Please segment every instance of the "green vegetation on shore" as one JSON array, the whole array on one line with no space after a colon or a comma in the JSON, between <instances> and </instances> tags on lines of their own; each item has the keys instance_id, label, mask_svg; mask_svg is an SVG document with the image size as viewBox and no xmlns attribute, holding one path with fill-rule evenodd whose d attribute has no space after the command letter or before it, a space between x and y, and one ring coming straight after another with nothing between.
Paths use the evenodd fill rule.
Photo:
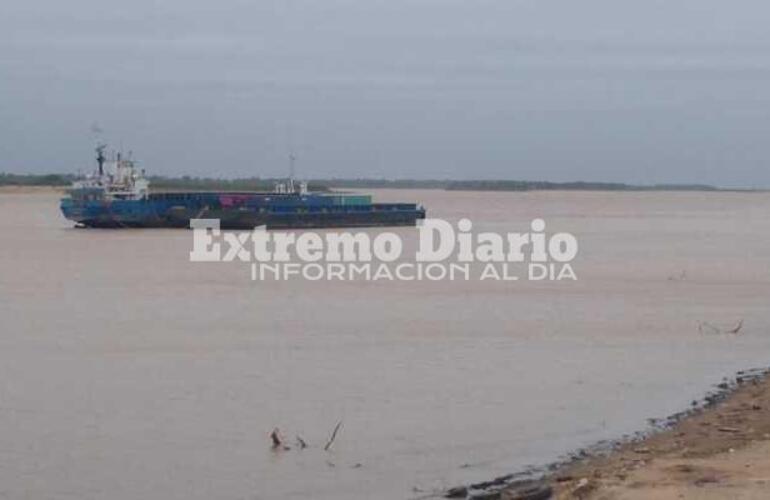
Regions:
<instances>
[{"instance_id":1,"label":"green vegetation on shore","mask_svg":"<svg viewBox=\"0 0 770 500\"><path fill-rule=\"evenodd\" d=\"M720 190L714 186L695 184L666 184L644 185L634 185L622 183L590 182L579 181L571 182L520 181L503 180L485 181L474 180L472 181L455 181L449 184L445 189L452 190L510 191L553 190L581 190L604 191L715 191Z\"/></svg>"},{"instance_id":2,"label":"green vegetation on shore","mask_svg":"<svg viewBox=\"0 0 770 500\"><path fill-rule=\"evenodd\" d=\"M638 185L619 183L593 182L557 182L502 180L471 180L459 181L430 179L426 180L406 179L391 180L383 179L350 179L332 178L309 180L309 190L314 191L328 192L330 187L349 189L385 188L398 189L428 189L490 191L529 191L552 190L589 191L720 191L717 187L699 184L672 184ZM152 188L160 190L219 191L272 191L277 181L282 183L283 179L263 178L258 177L229 179L182 176L176 177L153 176L149 178ZM0 186L68 186L76 177L68 174L20 174L0 173Z\"/></svg>"},{"instance_id":3,"label":"green vegetation on shore","mask_svg":"<svg viewBox=\"0 0 770 500\"><path fill-rule=\"evenodd\" d=\"M620 183L592 182L579 181L569 182L526 181L512 180L419 180L403 179L397 180L375 179L329 179L320 181L331 186L342 188L406 188L485 191L535 191L539 190L630 191L716 191L720 189L713 186L697 184L672 184L636 185Z\"/></svg>"},{"instance_id":4,"label":"green vegetation on shore","mask_svg":"<svg viewBox=\"0 0 770 500\"><path fill-rule=\"evenodd\" d=\"M359 178L355 179L343 178L331 178L316 181L337 188L343 188L350 189L363 188L412 189L446 189L453 182L448 180L434 180L398 179L393 180L385 179Z\"/></svg>"},{"instance_id":5,"label":"green vegetation on shore","mask_svg":"<svg viewBox=\"0 0 770 500\"><path fill-rule=\"evenodd\" d=\"M75 177L71 175L61 174L13 174L0 172L0 186L67 186L73 181Z\"/></svg>"}]
</instances>

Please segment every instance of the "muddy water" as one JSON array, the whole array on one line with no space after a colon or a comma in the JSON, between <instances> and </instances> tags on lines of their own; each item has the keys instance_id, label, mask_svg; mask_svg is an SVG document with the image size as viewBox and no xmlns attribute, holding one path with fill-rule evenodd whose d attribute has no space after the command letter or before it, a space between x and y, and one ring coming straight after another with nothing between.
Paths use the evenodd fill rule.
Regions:
<instances>
[{"instance_id":1,"label":"muddy water","mask_svg":"<svg viewBox=\"0 0 770 500\"><path fill-rule=\"evenodd\" d=\"M193 235L185 230L75 230L59 216L54 193L0 193L0 498L324 499L408 498L458 483L482 479L548 461L575 447L645 427L646 418L674 412L739 368L770 364L770 195L718 193L454 193L438 191L376 191L379 200L421 201L436 218L470 217L478 230L525 231L530 218L543 217L549 229L573 232L580 240L580 254L574 265L578 282L253 282L247 264L200 264L187 261ZM312 446L306 450L270 451L268 434L277 425L291 443L298 434ZM726 328L744 318L740 336L699 334L698 321ZM343 425L330 453L320 450L339 419ZM397 229L409 241L415 230Z\"/></svg>"}]
</instances>

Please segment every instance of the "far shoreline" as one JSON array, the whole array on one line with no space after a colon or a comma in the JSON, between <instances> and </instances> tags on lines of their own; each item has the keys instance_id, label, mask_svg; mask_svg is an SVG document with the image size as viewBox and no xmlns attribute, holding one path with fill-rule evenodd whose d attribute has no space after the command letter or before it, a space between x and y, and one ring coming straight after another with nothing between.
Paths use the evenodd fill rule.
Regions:
<instances>
[{"instance_id":1,"label":"far shoreline","mask_svg":"<svg viewBox=\"0 0 770 500\"><path fill-rule=\"evenodd\" d=\"M770 190L748 189L685 190L658 190L650 189L628 190L578 189L549 189L517 190L497 190L449 189L414 187L387 187L353 188L330 185L327 192L334 193L348 193L361 192L365 190L419 190L442 191L449 193L496 193L503 194L568 193L636 194L658 194L662 193L681 194L702 194L706 195L713 194L768 194ZM69 189L69 185L50 185L15 184L11 185L0 185L0 194L19 194L64 193ZM151 185L150 193L177 192L185 192L189 191L202 192L249 192L248 190L218 189L189 189L173 187L160 187L154 190Z\"/></svg>"},{"instance_id":2,"label":"far shoreline","mask_svg":"<svg viewBox=\"0 0 770 500\"><path fill-rule=\"evenodd\" d=\"M395 179L373 178L329 178L307 178L308 186L311 191L327 192L331 190L392 189L423 189L449 191L494 192L584 191L593 192L769 192L770 188L746 187L725 187L696 183L668 183L638 184L619 182L593 181L554 181L499 179ZM148 179L155 190L184 191L272 191L276 183L283 182L285 178L256 176L232 178L197 177L188 175L174 176L149 175ZM52 186L66 188L78 177L71 174L19 174L0 172L0 190L9 186L24 186L41 187Z\"/></svg>"},{"instance_id":3,"label":"far shoreline","mask_svg":"<svg viewBox=\"0 0 770 500\"><path fill-rule=\"evenodd\" d=\"M25 194L48 193L65 193L67 186L43 185L0 185L0 194Z\"/></svg>"}]
</instances>

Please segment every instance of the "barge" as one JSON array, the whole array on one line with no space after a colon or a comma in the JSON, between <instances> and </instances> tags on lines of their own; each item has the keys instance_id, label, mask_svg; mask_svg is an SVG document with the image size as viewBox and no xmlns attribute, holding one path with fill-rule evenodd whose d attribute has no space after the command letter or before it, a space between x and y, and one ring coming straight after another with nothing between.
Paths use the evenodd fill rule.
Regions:
<instances>
[{"instance_id":1,"label":"barge","mask_svg":"<svg viewBox=\"0 0 770 500\"><path fill-rule=\"evenodd\" d=\"M75 181L59 206L64 216L81 227L106 228L189 228L191 219L218 219L222 229L251 229L263 225L270 229L367 227L380 226L414 226L418 220L425 218L425 208L415 203L373 203L370 195L358 195L309 192L305 182L296 182L290 177L286 182L278 183L273 192L149 192L149 181L130 158L124 158L119 152L109 162L105 155L105 146L98 146L97 151L97 171Z\"/></svg>"}]
</instances>

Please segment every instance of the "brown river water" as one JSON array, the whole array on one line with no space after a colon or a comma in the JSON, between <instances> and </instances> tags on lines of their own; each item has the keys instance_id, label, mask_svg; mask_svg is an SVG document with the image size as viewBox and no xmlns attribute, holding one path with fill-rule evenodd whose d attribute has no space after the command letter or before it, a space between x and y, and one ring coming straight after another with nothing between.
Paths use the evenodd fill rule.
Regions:
<instances>
[{"instance_id":1,"label":"brown river water","mask_svg":"<svg viewBox=\"0 0 770 500\"><path fill-rule=\"evenodd\" d=\"M580 252L573 265L578 281L307 282L251 281L248 263L191 263L192 232L184 230L76 230L59 215L56 193L0 193L0 498L19 499L377 499L418 497L440 488L485 479L548 462L577 447L645 428L647 419L678 411L736 370L770 363L770 193L624 193L568 192L501 193L372 190L377 200L421 201L431 217L472 219L475 230L526 231L531 218L544 217L550 230L569 231L579 239ZM740 335L699 332L699 321L727 329L742 319ZM271 451L269 433L277 426L293 449ZM337 421L343 424L329 452L322 449ZM408 241L416 240L415 228L394 229ZM302 451L293 444L297 434L311 445Z\"/></svg>"}]
</instances>

